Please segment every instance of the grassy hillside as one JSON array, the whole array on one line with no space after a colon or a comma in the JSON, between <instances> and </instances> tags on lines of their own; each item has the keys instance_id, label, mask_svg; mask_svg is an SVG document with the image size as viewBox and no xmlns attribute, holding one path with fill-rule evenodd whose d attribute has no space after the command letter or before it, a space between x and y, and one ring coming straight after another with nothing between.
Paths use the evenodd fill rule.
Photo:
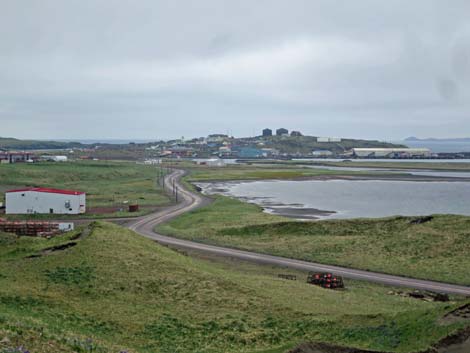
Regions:
<instances>
[{"instance_id":1,"label":"grassy hillside","mask_svg":"<svg viewBox=\"0 0 470 353\"><path fill-rule=\"evenodd\" d=\"M49 141L27 140L21 140L13 138L0 137L0 148L9 149L31 150L36 149L63 149L75 147L83 147L83 145L79 143L75 142L65 142Z\"/></svg>"},{"instance_id":2,"label":"grassy hillside","mask_svg":"<svg viewBox=\"0 0 470 353\"><path fill-rule=\"evenodd\" d=\"M167 203L168 199L163 193L161 189L156 187L157 170L155 167L123 162L89 161L85 162L51 163L17 164L0 164L0 194L9 189L30 186L61 188L79 190L87 193L87 211L91 216L95 213L102 216L115 215L130 215L125 212L117 212L119 208L127 208L123 201L136 202L143 206L157 206Z\"/></svg>"},{"instance_id":3,"label":"grassy hillside","mask_svg":"<svg viewBox=\"0 0 470 353\"><path fill-rule=\"evenodd\" d=\"M213 244L226 245L233 247L300 259L389 273L470 285L470 221L470 217L443 215L434 217L432 221L422 224L412 224L413 217L399 217L383 219L334 220L310 222L291 222L283 218L266 214L257 206L225 197L217 197L215 202L209 206L181 216L159 227L159 231L163 233ZM193 223L199 226L192 227Z\"/></svg>"},{"instance_id":4,"label":"grassy hillside","mask_svg":"<svg viewBox=\"0 0 470 353\"><path fill-rule=\"evenodd\" d=\"M331 291L308 285L302 281L285 281L262 271L242 271L243 265L233 268L190 258L160 246L125 229L106 223L96 223L88 236L74 240L76 233L53 239L20 238L0 233L0 352L60 353L65 352L91 353L121 352L138 353L239 352L280 353L302 341L333 341L338 344L398 352L407 352L423 349L446 334L464 326L463 322L444 325L438 323L439 317L462 303L432 303L388 294L390 288L349 281L346 291ZM77 244L61 251L51 251L50 247L73 243ZM12 350L22 345L22 350Z\"/></svg>"}]
</instances>

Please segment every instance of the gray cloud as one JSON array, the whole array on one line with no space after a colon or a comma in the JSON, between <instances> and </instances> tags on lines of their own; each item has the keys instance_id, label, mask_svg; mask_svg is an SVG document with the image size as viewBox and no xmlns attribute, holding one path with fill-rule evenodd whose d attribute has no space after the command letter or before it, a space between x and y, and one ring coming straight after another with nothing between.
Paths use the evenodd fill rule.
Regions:
<instances>
[{"instance_id":1,"label":"gray cloud","mask_svg":"<svg viewBox=\"0 0 470 353\"><path fill-rule=\"evenodd\" d=\"M267 126L275 127L281 125L314 134L393 139L414 135L423 136L470 136L470 3L464 0L444 1L379 1L371 0L344 1L295 0L223 1L217 0L183 1L27 0L1 2L0 12L0 135L36 138L157 138L204 135L209 132L230 131L237 135L248 135Z\"/></svg>"}]
</instances>

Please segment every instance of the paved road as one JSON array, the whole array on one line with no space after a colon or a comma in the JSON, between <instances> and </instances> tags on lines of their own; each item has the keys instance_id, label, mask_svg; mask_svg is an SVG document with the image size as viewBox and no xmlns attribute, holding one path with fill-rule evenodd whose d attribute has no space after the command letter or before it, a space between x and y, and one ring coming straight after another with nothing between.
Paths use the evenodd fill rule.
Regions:
<instances>
[{"instance_id":1,"label":"paved road","mask_svg":"<svg viewBox=\"0 0 470 353\"><path fill-rule=\"evenodd\" d=\"M187 190L180 184L179 180L185 172L178 170L167 176L165 182L168 188L174 183L178 188L180 202L164 210L139 219L130 224L129 228L146 237L153 239L162 244L176 246L176 247L205 252L220 256L239 259L264 264L274 265L296 269L310 271L318 271L331 272L346 278L361 280L393 286L400 286L423 290L453 294L457 294L470 296L470 287L409 278L347 268L327 265L269 255L223 247L208 245L191 241L170 237L158 234L153 231L156 226L177 216L202 206L209 202L203 197Z\"/></svg>"}]
</instances>

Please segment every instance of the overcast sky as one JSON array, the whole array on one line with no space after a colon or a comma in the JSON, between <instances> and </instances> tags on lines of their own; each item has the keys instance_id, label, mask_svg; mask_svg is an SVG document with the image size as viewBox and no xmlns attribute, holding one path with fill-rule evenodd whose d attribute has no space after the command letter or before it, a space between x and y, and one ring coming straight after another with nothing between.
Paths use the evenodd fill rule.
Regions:
<instances>
[{"instance_id":1,"label":"overcast sky","mask_svg":"<svg viewBox=\"0 0 470 353\"><path fill-rule=\"evenodd\" d=\"M265 127L285 127L313 135L370 138L393 140L413 135L421 137L451 137L470 136L470 0L403 0L336 0L186 0L0 0L0 135L23 138L162 138L203 136L209 133L229 132L236 136L249 136Z\"/></svg>"}]
</instances>

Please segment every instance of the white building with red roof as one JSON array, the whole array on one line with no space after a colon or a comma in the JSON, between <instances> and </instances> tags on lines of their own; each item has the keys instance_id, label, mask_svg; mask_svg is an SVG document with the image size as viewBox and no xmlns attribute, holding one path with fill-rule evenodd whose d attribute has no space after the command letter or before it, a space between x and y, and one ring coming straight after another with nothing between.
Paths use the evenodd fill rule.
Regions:
<instances>
[{"instance_id":1,"label":"white building with red roof","mask_svg":"<svg viewBox=\"0 0 470 353\"><path fill-rule=\"evenodd\" d=\"M78 214L85 213L86 209L86 195L84 192L49 188L31 187L20 189L10 190L5 192L6 210L6 214Z\"/></svg>"}]
</instances>

